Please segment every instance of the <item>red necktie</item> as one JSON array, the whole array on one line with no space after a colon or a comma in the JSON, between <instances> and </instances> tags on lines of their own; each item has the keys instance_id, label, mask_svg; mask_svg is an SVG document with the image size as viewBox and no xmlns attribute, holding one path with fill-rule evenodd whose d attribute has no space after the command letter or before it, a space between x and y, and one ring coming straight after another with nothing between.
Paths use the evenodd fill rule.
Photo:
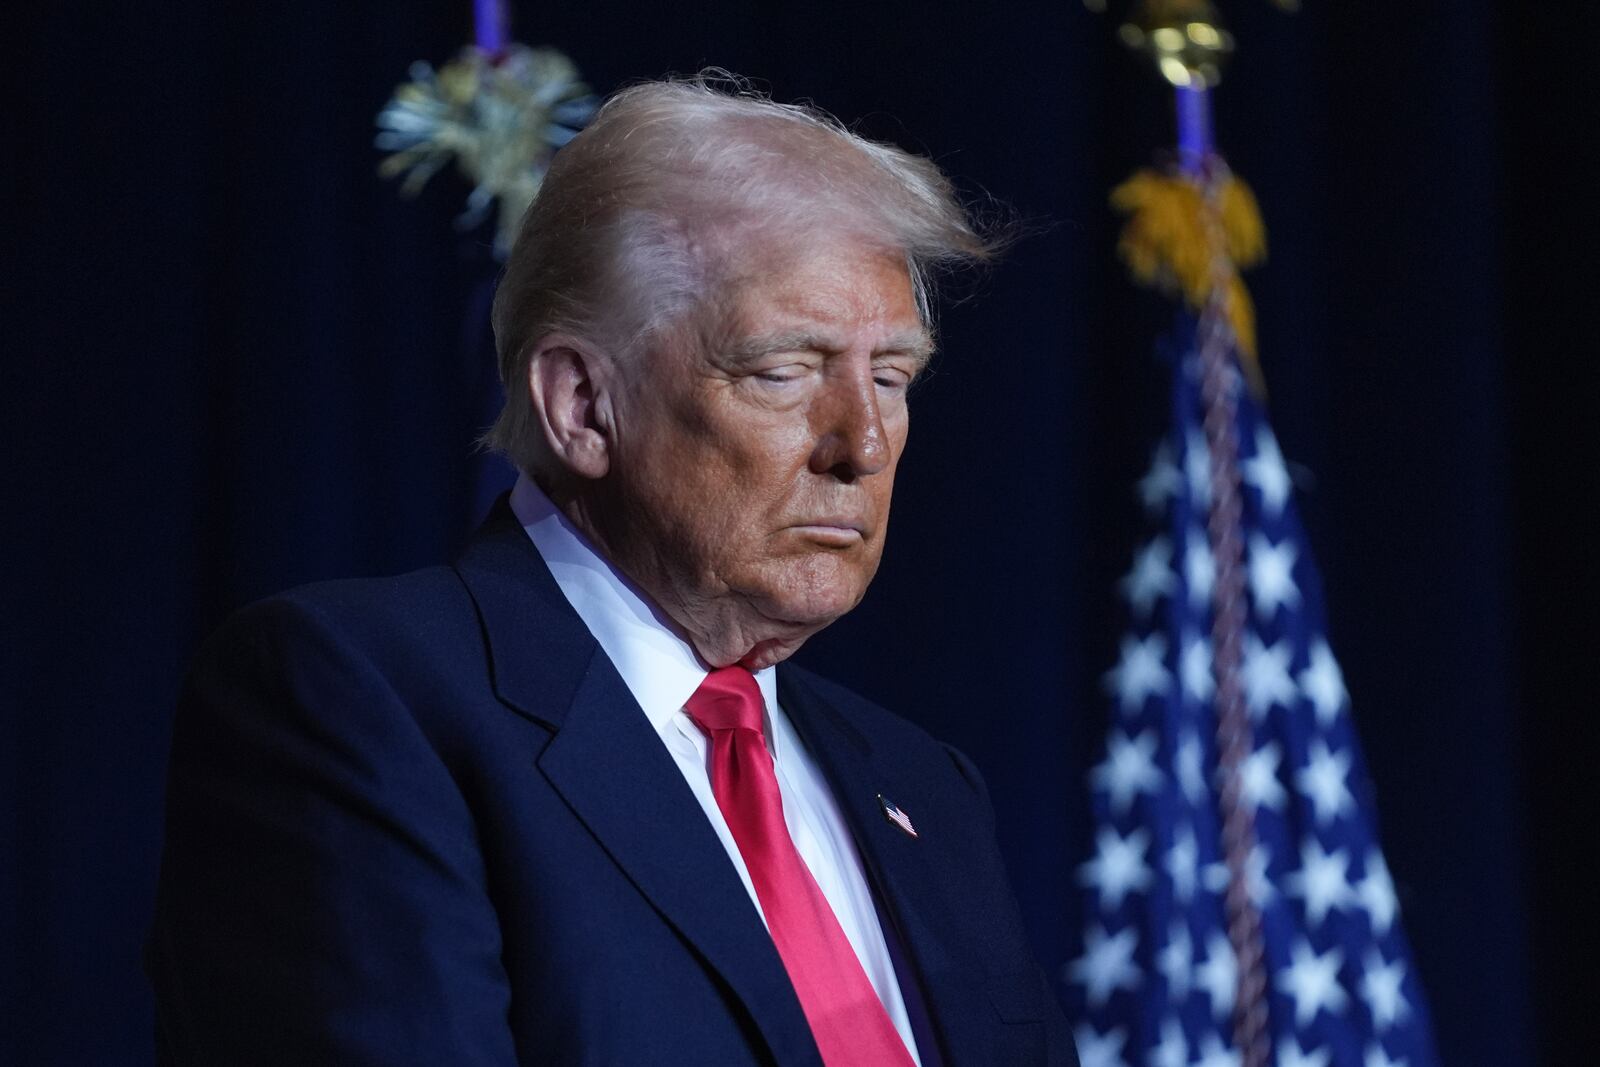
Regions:
<instances>
[{"instance_id":1,"label":"red necktie","mask_svg":"<svg viewBox=\"0 0 1600 1067\"><path fill-rule=\"evenodd\" d=\"M773 938L827 1067L909 1067L914 1063L819 886L795 848L787 829L772 759L763 741L763 697L750 671L732 665L711 672L685 706L690 716L710 738L712 790L745 862Z\"/></svg>"}]
</instances>

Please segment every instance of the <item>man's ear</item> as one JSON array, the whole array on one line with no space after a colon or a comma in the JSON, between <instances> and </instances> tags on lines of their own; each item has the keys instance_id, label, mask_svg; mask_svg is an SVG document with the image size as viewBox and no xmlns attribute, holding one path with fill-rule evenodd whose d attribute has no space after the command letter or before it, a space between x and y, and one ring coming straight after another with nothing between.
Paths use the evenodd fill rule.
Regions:
<instances>
[{"instance_id":1,"label":"man's ear","mask_svg":"<svg viewBox=\"0 0 1600 1067\"><path fill-rule=\"evenodd\" d=\"M591 480L604 477L610 469L613 432L609 386L611 365L609 358L584 341L563 333L548 334L536 343L529 359L526 386L547 445L558 461L574 475Z\"/></svg>"}]
</instances>

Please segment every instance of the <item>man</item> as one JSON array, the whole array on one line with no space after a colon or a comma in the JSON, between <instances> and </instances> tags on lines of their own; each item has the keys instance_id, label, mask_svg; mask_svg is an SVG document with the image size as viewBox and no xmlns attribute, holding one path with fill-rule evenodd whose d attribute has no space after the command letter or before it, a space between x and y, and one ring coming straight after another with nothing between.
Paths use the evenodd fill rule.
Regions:
<instances>
[{"instance_id":1,"label":"man","mask_svg":"<svg viewBox=\"0 0 1600 1067\"><path fill-rule=\"evenodd\" d=\"M295 590L240 613L201 652L181 705L173 748L166 851L150 953L163 1058L170 1063L1074 1064L1068 1029L1025 942L980 776L960 754L841 688L780 662L861 600L881 558L895 469L908 435L907 389L930 357L929 270L988 252L931 163L858 138L817 113L688 83L642 85L619 94L559 157L527 218L498 293L493 318L509 400L490 437L524 473L455 567Z\"/></svg>"}]
</instances>

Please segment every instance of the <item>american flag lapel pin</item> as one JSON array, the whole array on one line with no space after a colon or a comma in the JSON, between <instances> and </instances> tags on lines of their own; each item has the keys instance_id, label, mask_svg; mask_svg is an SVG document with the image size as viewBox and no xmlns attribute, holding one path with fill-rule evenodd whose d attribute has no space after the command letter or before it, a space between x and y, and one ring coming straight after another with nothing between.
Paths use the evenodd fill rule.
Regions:
<instances>
[{"instance_id":1,"label":"american flag lapel pin","mask_svg":"<svg viewBox=\"0 0 1600 1067\"><path fill-rule=\"evenodd\" d=\"M886 819L910 837L917 838L918 834L907 814L901 810L898 806L881 794L877 794L877 797Z\"/></svg>"}]
</instances>

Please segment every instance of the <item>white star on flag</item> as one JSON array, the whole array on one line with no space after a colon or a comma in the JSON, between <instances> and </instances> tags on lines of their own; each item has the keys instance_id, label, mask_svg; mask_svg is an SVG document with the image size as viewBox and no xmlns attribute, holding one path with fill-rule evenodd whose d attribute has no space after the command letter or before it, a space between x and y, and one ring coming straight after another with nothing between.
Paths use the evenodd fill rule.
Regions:
<instances>
[{"instance_id":1,"label":"white star on flag","mask_svg":"<svg viewBox=\"0 0 1600 1067\"><path fill-rule=\"evenodd\" d=\"M1175 834L1165 862L1166 868L1173 884L1174 900L1181 904L1186 904L1192 899L1196 885L1198 868L1198 845L1191 827L1186 824Z\"/></svg>"},{"instance_id":2,"label":"white star on flag","mask_svg":"<svg viewBox=\"0 0 1600 1067\"><path fill-rule=\"evenodd\" d=\"M1136 491L1147 513L1158 516L1166 503L1182 486L1180 473L1172 461L1172 450L1166 442L1162 442L1155 450L1149 471L1137 484Z\"/></svg>"},{"instance_id":3,"label":"white star on flag","mask_svg":"<svg viewBox=\"0 0 1600 1067\"><path fill-rule=\"evenodd\" d=\"M1276 1067L1329 1067L1331 1052L1325 1048L1316 1048L1309 1052L1304 1052L1295 1037L1285 1037L1278 1046Z\"/></svg>"},{"instance_id":4,"label":"white star on flag","mask_svg":"<svg viewBox=\"0 0 1600 1067\"><path fill-rule=\"evenodd\" d=\"M1281 606L1297 607L1301 602L1300 590L1293 577L1293 568L1299 553L1293 542L1287 539L1275 545L1261 534L1252 534L1249 539L1248 576L1252 599L1259 618L1270 620Z\"/></svg>"},{"instance_id":5,"label":"white star on flag","mask_svg":"<svg viewBox=\"0 0 1600 1067\"><path fill-rule=\"evenodd\" d=\"M1120 663L1106 675L1107 689L1118 696L1121 708L1125 713L1139 711L1148 697L1162 695L1170 688L1172 677L1163 663L1167 646L1164 637L1156 632L1141 640L1130 636L1122 639Z\"/></svg>"},{"instance_id":6,"label":"white star on flag","mask_svg":"<svg viewBox=\"0 0 1600 1067\"><path fill-rule=\"evenodd\" d=\"M1189 603L1196 611L1202 611L1210 605L1215 583L1216 568L1215 559L1205 532L1193 526L1188 532L1183 564Z\"/></svg>"},{"instance_id":7,"label":"white star on flag","mask_svg":"<svg viewBox=\"0 0 1600 1067\"><path fill-rule=\"evenodd\" d=\"M1199 638L1195 633L1186 635L1180 656L1179 673L1184 694L1197 703L1209 701L1215 690L1211 645L1210 641Z\"/></svg>"},{"instance_id":8,"label":"white star on flag","mask_svg":"<svg viewBox=\"0 0 1600 1067\"><path fill-rule=\"evenodd\" d=\"M1379 936L1386 935L1392 925L1398 910L1398 903L1392 880L1382 854L1374 848L1368 854L1365 864L1365 876L1355 887L1355 895L1363 910L1368 914L1374 933Z\"/></svg>"},{"instance_id":9,"label":"white star on flag","mask_svg":"<svg viewBox=\"0 0 1600 1067\"><path fill-rule=\"evenodd\" d=\"M1276 983L1278 990L1293 998L1295 1005L1295 1021L1297 1026L1303 1028L1310 1024L1321 1010L1336 1014L1342 1011L1348 999L1336 976L1343 959L1342 952L1335 946L1319 957L1305 939L1301 938L1291 950L1291 965L1279 972Z\"/></svg>"},{"instance_id":10,"label":"white star on flag","mask_svg":"<svg viewBox=\"0 0 1600 1067\"><path fill-rule=\"evenodd\" d=\"M1259 720L1265 717L1274 704L1288 708L1298 693L1288 671L1293 651L1292 645L1286 637L1269 648L1252 632L1245 638L1240 677L1245 693L1247 706L1253 719Z\"/></svg>"},{"instance_id":11,"label":"white star on flag","mask_svg":"<svg viewBox=\"0 0 1600 1067\"><path fill-rule=\"evenodd\" d=\"M1188 1067L1188 1046L1180 1023L1175 1017L1168 1017L1162 1022L1160 1043L1150 1051L1147 1061L1147 1067Z\"/></svg>"},{"instance_id":12,"label":"white star on flag","mask_svg":"<svg viewBox=\"0 0 1600 1067\"><path fill-rule=\"evenodd\" d=\"M1278 771L1281 761L1281 751L1276 741L1267 743L1249 755L1240 768L1241 800L1253 810L1263 806L1275 811L1282 811L1287 794L1278 777Z\"/></svg>"},{"instance_id":13,"label":"white star on flag","mask_svg":"<svg viewBox=\"0 0 1600 1067\"><path fill-rule=\"evenodd\" d=\"M1363 1061L1363 1067L1406 1067L1406 1059L1391 1059L1379 1044L1375 1043L1369 1046Z\"/></svg>"},{"instance_id":14,"label":"white star on flag","mask_svg":"<svg viewBox=\"0 0 1600 1067\"><path fill-rule=\"evenodd\" d=\"M1341 670L1327 642L1319 638L1312 643L1309 654L1309 667L1300 673L1298 680L1301 689L1314 707L1318 724L1323 729L1330 728L1348 700L1348 695Z\"/></svg>"},{"instance_id":15,"label":"white star on flag","mask_svg":"<svg viewBox=\"0 0 1600 1067\"><path fill-rule=\"evenodd\" d=\"M1180 1003L1187 997L1190 987L1191 972L1194 964L1192 941L1184 924L1176 920L1171 926L1168 943L1158 954L1156 968L1167 980L1169 1002Z\"/></svg>"},{"instance_id":16,"label":"white star on flag","mask_svg":"<svg viewBox=\"0 0 1600 1067\"><path fill-rule=\"evenodd\" d=\"M1311 741L1307 765L1296 773L1296 783L1299 790L1313 805L1315 823L1321 828L1333 822L1340 816L1355 811L1355 798L1346 784L1352 758L1347 751L1334 755L1321 737Z\"/></svg>"},{"instance_id":17,"label":"white star on flag","mask_svg":"<svg viewBox=\"0 0 1600 1067\"><path fill-rule=\"evenodd\" d=\"M1129 926L1108 939L1103 926L1090 927L1086 935L1084 955L1069 965L1069 978L1085 988L1088 1003L1094 1007L1102 1006L1116 989L1132 990L1138 987L1142 975L1132 960L1137 943L1137 929Z\"/></svg>"},{"instance_id":18,"label":"white star on flag","mask_svg":"<svg viewBox=\"0 0 1600 1067\"><path fill-rule=\"evenodd\" d=\"M1261 494L1265 511L1274 518L1281 514L1290 494L1291 480L1277 443L1270 431L1259 427L1255 436L1255 456L1241 464L1242 480L1248 485L1255 487Z\"/></svg>"},{"instance_id":19,"label":"white star on flag","mask_svg":"<svg viewBox=\"0 0 1600 1067\"><path fill-rule=\"evenodd\" d=\"M1091 771L1091 781L1094 787L1107 791L1113 812L1124 815L1137 795L1158 793L1164 777L1153 762L1158 742L1156 733L1149 730L1130 740L1125 732L1118 730L1109 739L1106 759Z\"/></svg>"},{"instance_id":20,"label":"white star on flag","mask_svg":"<svg viewBox=\"0 0 1600 1067\"><path fill-rule=\"evenodd\" d=\"M1313 928L1320 926L1331 909L1348 906L1354 897L1347 878L1349 861L1343 850L1335 849L1332 854L1326 853L1314 835L1308 835L1301 845L1301 868L1287 876L1286 887L1289 895L1304 899L1307 916Z\"/></svg>"},{"instance_id":21,"label":"white star on flag","mask_svg":"<svg viewBox=\"0 0 1600 1067\"><path fill-rule=\"evenodd\" d=\"M1368 950L1359 992L1372 1014L1377 1030L1387 1030L1405 1018L1409 1012L1409 1005L1402 992L1405 970L1404 962L1400 958L1385 964L1377 950Z\"/></svg>"},{"instance_id":22,"label":"white star on flag","mask_svg":"<svg viewBox=\"0 0 1600 1067\"><path fill-rule=\"evenodd\" d=\"M1207 944L1207 958L1195 971L1194 986L1208 994L1215 1017L1226 1019L1232 1014L1238 979L1237 962L1232 949L1226 938L1219 933L1213 933Z\"/></svg>"},{"instance_id":23,"label":"white star on flag","mask_svg":"<svg viewBox=\"0 0 1600 1067\"><path fill-rule=\"evenodd\" d=\"M1130 891L1141 891L1148 888L1153 875L1144 857L1151 839L1149 832L1141 827L1124 838L1111 827L1102 827L1096 834L1097 849L1095 857L1080 866L1078 878L1080 884L1098 889L1102 909L1114 912Z\"/></svg>"},{"instance_id":24,"label":"white star on flag","mask_svg":"<svg viewBox=\"0 0 1600 1067\"><path fill-rule=\"evenodd\" d=\"M1216 1034L1208 1033L1203 1040L1200 1051L1200 1058L1195 1062L1195 1067L1241 1067L1242 1058L1238 1052L1224 1045Z\"/></svg>"},{"instance_id":25,"label":"white star on flag","mask_svg":"<svg viewBox=\"0 0 1600 1067\"><path fill-rule=\"evenodd\" d=\"M1092 1025L1084 1024L1075 1029L1074 1039L1081 1067L1128 1067L1121 1055L1128 1036L1123 1028L1117 1027L1102 1035Z\"/></svg>"},{"instance_id":26,"label":"white star on flag","mask_svg":"<svg viewBox=\"0 0 1600 1067\"><path fill-rule=\"evenodd\" d=\"M1131 607L1139 617L1148 617L1151 610L1161 597L1168 595L1177 587L1177 577L1171 568L1172 548L1170 541L1164 535L1156 537L1135 555L1130 572L1122 579L1120 586Z\"/></svg>"}]
</instances>

